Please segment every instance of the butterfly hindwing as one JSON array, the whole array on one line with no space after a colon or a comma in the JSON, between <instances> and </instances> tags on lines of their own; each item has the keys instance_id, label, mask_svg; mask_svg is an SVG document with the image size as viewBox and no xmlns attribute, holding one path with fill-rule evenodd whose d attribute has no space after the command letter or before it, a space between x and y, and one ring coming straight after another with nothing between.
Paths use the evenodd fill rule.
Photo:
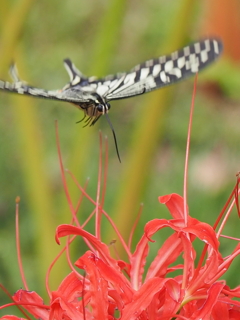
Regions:
<instances>
[{"instance_id":1,"label":"butterfly hindwing","mask_svg":"<svg viewBox=\"0 0 240 320\"><path fill-rule=\"evenodd\" d=\"M23 95L28 95L41 98L52 99L60 101L65 101L75 103L84 102L88 102L88 96L84 95L82 91L77 88L69 89L70 86L68 84L66 89L56 90L47 90L35 87L29 85L24 81L20 80L17 70L16 66L12 64L9 71L10 75L14 82L11 83L7 81L0 80L0 89L11 92L16 93Z\"/></svg>"}]
</instances>

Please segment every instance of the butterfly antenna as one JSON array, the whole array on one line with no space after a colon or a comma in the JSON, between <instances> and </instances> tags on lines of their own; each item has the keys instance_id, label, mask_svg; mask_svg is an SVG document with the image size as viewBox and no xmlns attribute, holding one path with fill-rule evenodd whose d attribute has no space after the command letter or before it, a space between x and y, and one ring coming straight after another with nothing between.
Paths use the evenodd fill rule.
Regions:
<instances>
[{"instance_id":1,"label":"butterfly antenna","mask_svg":"<svg viewBox=\"0 0 240 320\"><path fill-rule=\"evenodd\" d=\"M119 161L121 164L121 160L118 148L117 140L115 132L113 126L107 113L103 114L105 115L109 125L112 131L113 136L116 150Z\"/></svg>"}]
</instances>

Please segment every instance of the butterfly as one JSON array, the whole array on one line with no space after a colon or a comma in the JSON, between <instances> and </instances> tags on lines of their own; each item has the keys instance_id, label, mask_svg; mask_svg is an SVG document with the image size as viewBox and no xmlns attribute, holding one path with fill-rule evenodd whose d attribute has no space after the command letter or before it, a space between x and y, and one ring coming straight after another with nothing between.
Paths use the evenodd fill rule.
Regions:
<instances>
[{"instance_id":1,"label":"butterfly","mask_svg":"<svg viewBox=\"0 0 240 320\"><path fill-rule=\"evenodd\" d=\"M84 117L81 121L85 119L86 125L94 125L101 116L105 115L113 133L116 148L119 160L120 158L117 145L116 136L108 115L111 106L109 101L127 98L143 94L174 83L184 79L198 72L213 62L222 52L223 46L220 40L215 38L207 38L194 43L168 55L149 60L134 67L128 72L109 75L103 78L89 77L84 76L69 59L64 59L64 65L70 77L70 81L61 90L47 90L31 86L19 78L17 71L16 66L12 65L9 71L14 83L0 80L0 89L24 95L28 95L36 97L68 102L72 103L84 112Z\"/></svg>"}]
</instances>

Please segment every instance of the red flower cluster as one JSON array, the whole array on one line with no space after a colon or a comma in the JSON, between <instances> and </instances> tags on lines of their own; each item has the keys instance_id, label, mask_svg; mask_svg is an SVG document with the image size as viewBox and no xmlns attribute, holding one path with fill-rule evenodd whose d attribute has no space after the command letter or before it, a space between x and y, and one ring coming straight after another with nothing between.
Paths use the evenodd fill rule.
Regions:
<instances>
[{"instance_id":1,"label":"red flower cluster","mask_svg":"<svg viewBox=\"0 0 240 320\"><path fill-rule=\"evenodd\" d=\"M114 319L119 318L123 320L138 319L226 319L240 319L240 302L232 299L240 296L240 286L232 290L222 280L218 280L226 271L235 257L240 253L240 245L238 244L232 254L224 258L220 255L218 236L211 226L188 215L185 224L183 198L176 193L158 198L160 202L166 205L172 217L170 220L162 219L156 219L148 222L134 253L130 254L128 263L112 258L107 245L103 243L95 236L89 233L82 228L71 225L60 225L56 232L56 239L59 243L59 238L71 235L78 235L85 239L91 249L75 262L76 267L84 270L86 275L82 276L76 271L72 271L63 281L57 291L51 292L50 303L46 306L39 295L33 291L19 290L12 297L15 304L21 306L36 318L44 320L52 319ZM165 227L171 228L173 233L164 243L151 263L144 278L143 275L151 237ZM196 253L194 249L193 242L196 237L206 245L199 263L195 268ZM182 265L173 265L181 254L184 261ZM171 277L171 272L177 270L181 271L181 275ZM12 320L21 319L11 315L1 318ZM116 309L119 316L116 316Z\"/></svg>"},{"instance_id":2,"label":"red flower cluster","mask_svg":"<svg viewBox=\"0 0 240 320\"><path fill-rule=\"evenodd\" d=\"M90 319L109 320L113 319L130 320L167 320L171 319L234 320L240 319L240 302L235 298L240 298L240 286L230 289L220 277L227 271L235 257L240 254L240 246L239 241L232 253L226 257L222 257L219 247L223 228L235 203L239 213L238 200L240 180L238 176L236 185L224 209L213 227L189 215L185 191L185 198L175 194L159 197L159 202L166 205L172 218L168 220L164 219L154 219L145 225L144 232L133 253L124 241L111 219L104 210L99 194L95 203L80 186L76 183L81 190L82 194L95 204L96 234L89 234L78 221L69 196L60 153L59 153L63 183L73 216L73 223L68 225L60 225L56 231L56 241L63 237L67 237L66 248L69 265L72 271L62 282L57 291L49 291L49 302L45 304L40 296L34 291L22 290L17 291L12 297L13 302L3 306L0 309L16 304L22 311L26 319L30 319L26 311L35 318L43 320L85 320ZM100 227L102 215L107 217L117 234L128 256L127 262L112 257L108 246L101 241ZM148 268L146 264L152 237L166 227L171 229L172 233L159 249L155 257ZM75 262L75 267L72 266L69 256L69 246L76 236L80 236L88 246L89 250ZM194 243L197 237L204 245L201 255L197 260ZM15 320L23 319L8 314L0 319ZM78 268L84 270L84 275L78 272ZM217 231L215 230L222 219L222 222ZM182 264L177 261L180 256Z\"/></svg>"}]
</instances>

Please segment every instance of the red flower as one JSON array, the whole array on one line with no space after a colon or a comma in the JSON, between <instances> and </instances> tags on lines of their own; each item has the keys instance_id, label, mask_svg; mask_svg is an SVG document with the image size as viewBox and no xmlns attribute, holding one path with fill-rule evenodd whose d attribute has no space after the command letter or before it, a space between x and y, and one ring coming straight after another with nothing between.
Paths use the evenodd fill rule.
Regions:
<instances>
[{"instance_id":1,"label":"red flower","mask_svg":"<svg viewBox=\"0 0 240 320\"><path fill-rule=\"evenodd\" d=\"M82 276L75 271L71 272L63 281L57 291L51 292L50 304L45 305L40 297L34 292L23 290L19 290L13 297L15 304L20 305L36 318L44 319L116 319L115 313L117 309L122 320L141 319L240 319L240 303L232 298L240 296L240 286L232 290L222 280L218 280L229 267L232 261L240 252L240 245L226 258L222 257L219 251L219 243L216 232L211 226L188 215L187 223L185 223L183 198L175 193L158 199L167 206L172 217L170 220L162 219L156 219L148 222L134 253L130 254L128 263L112 258L110 254L108 246L82 228L71 225L60 225L56 232L56 239L59 243L59 238L71 235L77 235L87 240L91 249L75 262L76 267L85 271L86 276ZM173 233L165 242L159 250L155 258L148 269L145 277L143 277L147 257L152 236L159 232L166 227L171 228ZM193 242L196 237L207 245L207 256L203 265L195 266L196 257ZM177 258L183 254L183 265L175 264ZM177 270L182 271L180 276L171 277L171 272ZM4 319L16 320L13 316L5 316Z\"/></svg>"},{"instance_id":2,"label":"red flower","mask_svg":"<svg viewBox=\"0 0 240 320\"><path fill-rule=\"evenodd\" d=\"M220 277L227 271L235 257L240 253L240 243L229 256L223 258L220 252L220 238L224 226L235 201L238 209L239 179L227 203L231 201L230 208L225 214L225 209L220 215L221 219L224 213L225 217L217 232L216 227L220 220L213 227L189 215L186 199L176 194L167 195L159 198L159 202L166 205L172 218L168 220L164 219L154 219L146 224L144 232L133 253L126 244L111 219L102 208L101 204L95 203L96 229L96 235L90 234L78 221L73 209L73 224L59 226L56 231L56 242L60 243L60 238L67 237L66 248L69 265L72 271L62 282L56 291L49 291L49 301L47 305L35 291L19 290L12 296L13 302L0 308L5 308L10 305L18 305L27 319L24 309L29 312L35 318L44 320L109 319L133 320L182 319L211 319L215 320L240 319L240 302L234 299L240 297L240 286L230 289ZM128 261L123 261L112 257L108 246L101 241L100 227L102 215L107 217L117 234L128 256ZM158 253L147 269L146 262L152 237L166 227L171 229L172 233L159 248ZM88 246L89 250L75 262L75 269L72 265L69 256L69 246L76 236L80 236ZM193 241L197 238L205 245L200 258L196 259L196 253ZM62 170L63 182L70 206L73 208L69 195L63 169ZM5 316L0 319L16 320L21 318L13 316ZM84 195L94 202L79 185L78 185ZM79 274L78 269L84 270L84 275ZM178 275L172 275L172 271L178 271ZM177 261L182 258L182 265ZM62 161L60 156L60 163L62 168Z\"/></svg>"}]
</instances>

